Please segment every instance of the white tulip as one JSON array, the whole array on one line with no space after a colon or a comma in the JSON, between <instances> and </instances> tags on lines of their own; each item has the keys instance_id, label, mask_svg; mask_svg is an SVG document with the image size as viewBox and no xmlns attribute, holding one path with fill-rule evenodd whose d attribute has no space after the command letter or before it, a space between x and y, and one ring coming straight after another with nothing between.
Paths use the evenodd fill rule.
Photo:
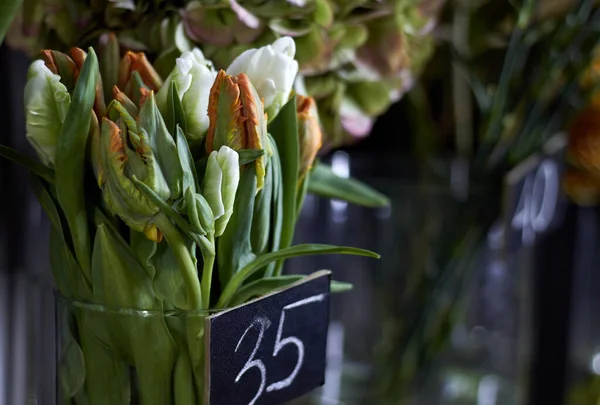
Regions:
<instances>
[{"instance_id":1,"label":"white tulip","mask_svg":"<svg viewBox=\"0 0 600 405\"><path fill-rule=\"evenodd\" d=\"M36 60L31 66L28 73L28 80L25 87L24 96L27 138L34 148L43 164L50 167L54 166L56 148L61 129L71 102L70 96L66 88L60 81L60 76L51 72L42 60Z\"/></svg>"},{"instance_id":2,"label":"white tulip","mask_svg":"<svg viewBox=\"0 0 600 405\"><path fill-rule=\"evenodd\" d=\"M184 52L176 61L175 67L155 97L161 113L165 114L167 110L166 104L168 92L172 82L176 83L177 94L182 103L187 127L186 137L192 141L201 141L204 137L209 126L208 107L209 94L217 73L211 61L207 60L199 49L195 48L193 50Z\"/></svg>"},{"instance_id":3,"label":"white tulip","mask_svg":"<svg viewBox=\"0 0 600 405\"><path fill-rule=\"evenodd\" d=\"M265 110L268 115L269 121L273 119L288 100L298 71L298 63L294 58L296 49L294 41L291 37L281 37L272 44L256 49L247 50L237 57L227 69L227 74L231 75L246 74L263 100Z\"/></svg>"},{"instance_id":4,"label":"white tulip","mask_svg":"<svg viewBox=\"0 0 600 405\"><path fill-rule=\"evenodd\" d=\"M222 235L233 212L233 207L240 177L239 156L237 152L227 146L222 146L218 151L214 151L209 155L202 189L202 193L212 210L215 220L215 237Z\"/></svg>"}]
</instances>

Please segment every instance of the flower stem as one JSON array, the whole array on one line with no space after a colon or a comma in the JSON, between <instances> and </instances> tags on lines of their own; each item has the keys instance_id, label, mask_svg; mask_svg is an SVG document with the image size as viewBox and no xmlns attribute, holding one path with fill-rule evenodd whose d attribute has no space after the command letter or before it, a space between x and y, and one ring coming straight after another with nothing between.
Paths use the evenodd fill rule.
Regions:
<instances>
[{"instance_id":1,"label":"flower stem","mask_svg":"<svg viewBox=\"0 0 600 405\"><path fill-rule=\"evenodd\" d=\"M157 226L161 230L173 252L182 272L183 277L185 281L187 296L191 309L198 309L202 308L202 293L196 267L189 252L181 234L164 213L160 213L155 216L154 221Z\"/></svg>"},{"instance_id":2,"label":"flower stem","mask_svg":"<svg viewBox=\"0 0 600 405\"><path fill-rule=\"evenodd\" d=\"M202 280L201 287L202 285L203 302L204 308L209 309L210 304L211 288L213 269L215 260L214 237L214 232L208 234L207 237L208 240L213 247L212 252L207 251L207 249L201 248L204 262L203 267Z\"/></svg>"}]
</instances>

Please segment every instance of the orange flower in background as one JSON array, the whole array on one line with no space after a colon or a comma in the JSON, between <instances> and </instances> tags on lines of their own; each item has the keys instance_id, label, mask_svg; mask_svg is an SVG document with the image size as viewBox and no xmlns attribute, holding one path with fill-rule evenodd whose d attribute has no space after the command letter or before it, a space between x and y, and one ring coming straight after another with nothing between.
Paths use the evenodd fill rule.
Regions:
<instances>
[{"instance_id":1,"label":"orange flower in background","mask_svg":"<svg viewBox=\"0 0 600 405\"><path fill-rule=\"evenodd\" d=\"M563 188L573 201L581 205L595 205L600 203L600 91L594 91L593 87L600 85L600 53L596 51L596 55L589 68L582 77L581 86L592 91L589 105L580 112L570 127L568 135L569 142L567 150L567 160L570 167L563 179Z\"/></svg>"},{"instance_id":2,"label":"orange flower in background","mask_svg":"<svg viewBox=\"0 0 600 405\"><path fill-rule=\"evenodd\" d=\"M592 106L583 110L574 122L569 131L569 143L567 153L568 162L580 169L588 171L600 176L600 107Z\"/></svg>"},{"instance_id":3,"label":"orange flower in background","mask_svg":"<svg viewBox=\"0 0 600 405\"><path fill-rule=\"evenodd\" d=\"M571 168L565 173L563 180L563 189L568 196L576 203L583 206L590 206L597 205L600 201L600 179L597 177L587 172Z\"/></svg>"},{"instance_id":4,"label":"orange flower in background","mask_svg":"<svg viewBox=\"0 0 600 405\"><path fill-rule=\"evenodd\" d=\"M311 169L317 154L322 145L323 137L319 120L316 102L312 97L297 95L297 108L298 130L300 157L300 172L299 179L303 179L307 172Z\"/></svg>"}]
</instances>

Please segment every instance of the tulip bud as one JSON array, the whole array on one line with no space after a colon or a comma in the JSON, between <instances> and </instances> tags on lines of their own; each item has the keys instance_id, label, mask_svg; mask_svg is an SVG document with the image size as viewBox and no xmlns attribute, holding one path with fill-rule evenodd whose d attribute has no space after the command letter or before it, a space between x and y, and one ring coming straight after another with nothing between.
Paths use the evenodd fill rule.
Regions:
<instances>
[{"instance_id":1,"label":"tulip bud","mask_svg":"<svg viewBox=\"0 0 600 405\"><path fill-rule=\"evenodd\" d=\"M73 60L77 68L77 74L76 79L79 73L79 72L82 68L85 61L86 56L87 58L87 53L83 50L80 48L74 47L70 49L70 53Z\"/></svg>"},{"instance_id":2,"label":"tulip bud","mask_svg":"<svg viewBox=\"0 0 600 405\"><path fill-rule=\"evenodd\" d=\"M137 53L128 51L121 61L119 68L118 81L118 86L123 89L126 89L128 85L132 86L132 72L138 72L143 82L150 90L157 91L161 88L163 84L162 80L147 59L143 52ZM130 91L134 91L134 89L130 89Z\"/></svg>"},{"instance_id":3,"label":"tulip bud","mask_svg":"<svg viewBox=\"0 0 600 405\"><path fill-rule=\"evenodd\" d=\"M73 90L75 86L76 79L79 73L79 70L74 61L67 55L61 52L50 50L43 50L40 55L40 57L45 63L49 70L53 73L59 75L62 82L70 93Z\"/></svg>"},{"instance_id":4,"label":"tulip bud","mask_svg":"<svg viewBox=\"0 0 600 405\"><path fill-rule=\"evenodd\" d=\"M103 182L101 170L101 166L100 135L101 133L100 128L100 124L96 113L92 111L92 117L90 125L89 136L89 159L92 165L93 171L99 185Z\"/></svg>"},{"instance_id":5,"label":"tulip bud","mask_svg":"<svg viewBox=\"0 0 600 405\"><path fill-rule=\"evenodd\" d=\"M98 176L99 185L103 193L103 199L110 212L120 217L128 226L134 230L145 233L148 238L158 242L161 238L160 232L148 222L159 210L157 206L147 199L144 195L136 186L130 177L134 177L146 184L165 198L166 185L144 132L137 134L132 131L124 130L107 118L103 118L101 127L100 144L100 164Z\"/></svg>"},{"instance_id":6,"label":"tulip bud","mask_svg":"<svg viewBox=\"0 0 600 405\"><path fill-rule=\"evenodd\" d=\"M173 139L169 133L155 105L153 94L151 90L145 97L145 101L139 111L139 116L134 118L127 109L117 100L112 101L107 109L107 118L103 118L99 142L95 141L92 134L92 161L99 186L102 190L104 201L110 211L121 218L129 227L139 232L144 232L149 239L159 241L162 235L150 219L158 212L158 207L140 191L137 184L142 183L153 191L157 197L166 201L178 198L181 194L182 170L177 150Z\"/></svg>"},{"instance_id":7,"label":"tulip bud","mask_svg":"<svg viewBox=\"0 0 600 405\"><path fill-rule=\"evenodd\" d=\"M147 134L153 146L156 159L160 165L167 185L170 198L174 199L179 198L183 191L183 170L175 142L173 136L169 133L165 123L156 105L153 92L150 91L146 92L142 92L143 99L141 105L139 116L137 120L138 126L138 132Z\"/></svg>"},{"instance_id":8,"label":"tulip bud","mask_svg":"<svg viewBox=\"0 0 600 405\"><path fill-rule=\"evenodd\" d=\"M166 80L165 84L157 94L156 99L160 110L164 115L168 109L167 105L168 93L171 83L176 83L177 95L181 101L186 121L186 137L192 142L199 142L203 140L209 126L208 107L208 101L211 87L216 77L216 73L211 62L205 58L200 50L196 49L183 53L176 61L176 66Z\"/></svg>"},{"instance_id":9,"label":"tulip bud","mask_svg":"<svg viewBox=\"0 0 600 405\"><path fill-rule=\"evenodd\" d=\"M209 107L210 124L206 140L206 151L209 153L226 145L234 150L247 149L264 149L265 139L267 135L266 120L262 104L255 89L246 75L230 76L221 70L218 75L210 92ZM257 187L258 191L263 187L264 183L266 159L264 155L255 161L256 167Z\"/></svg>"},{"instance_id":10,"label":"tulip bud","mask_svg":"<svg viewBox=\"0 0 600 405\"><path fill-rule=\"evenodd\" d=\"M101 35L99 39L99 67L104 86L103 89L105 95L110 95L113 87L117 85L119 76L120 48L116 35L112 32Z\"/></svg>"},{"instance_id":11,"label":"tulip bud","mask_svg":"<svg viewBox=\"0 0 600 405\"><path fill-rule=\"evenodd\" d=\"M190 224L196 232L203 235L209 232L214 232L215 218L211 206L203 195L198 193L193 192L192 188L190 187L185 190L185 200L186 210Z\"/></svg>"},{"instance_id":12,"label":"tulip bud","mask_svg":"<svg viewBox=\"0 0 600 405\"><path fill-rule=\"evenodd\" d=\"M311 169L317 154L322 144L322 133L319 121L317 107L313 98L297 95L297 107L298 129L300 156L300 166L299 179L302 180L308 171Z\"/></svg>"},{"instance_id":13,"label":"tulip bud","mask_svg":"<svg viewBox=\"0 0 600 405\"><path fill-rule=\"evenodd\" d=\"M28 73L28 80L25 87L24 98L27 138L34 148L43 164L50 167L54 166L55 153L59 135L70 105L71 99L66 87L60 81L60 77L49 69L42 60L36 60L31 66Z\"/></svg>"},{"instance_id":14,"label":"tulip bud","mask_svg":"<svg viewBox=\"0 0 600 405\"><path fill-rule=\"evenodd\" d=\"M102 77L98 73L98 80L96 89L96 93L94 103L94 110L100 117L105 115L106 106L104 98L103 86L102 81ZM84 63L87 56L86 52L79 48L70 48L70 53L77 68L76 73L76 78L78 78L80 70L82 69Z\"/></svg>"},{"instance_id":15,"label":"tulip bud","mask_svg":"<svg viewBox=\"0 0 600 405\"><path fill-rule=\"evenodd\" d=\"M294 81L298 72L298 62L294 59L296 48L293 38L283 37L276 40L272 45L268 45L261 48L248 50L244 52L235 59L227 69L227 75L233 75L246 74L255 88L259 96L263 101L269 120L272 120L283 106L289 99Z\"/></svg>"},{"instance_id":16,"label":"tulip bud","mask_svg":"<svg viewBox=\"0 0 600 405\"><path fill-rule=\"evenodd\" d=\"M118 101L128 112L132 117L138 116L139 112L138 108L132 100L115 85L112 89L113 99Z\"/></svg>"},{"instance_id":17,"label":"tulip bud","mask_svg":"<svg viewBox=\"0 0 600 405\"><path fill-rule=\"evenodd\" d=\"M226 146L222 146L218 152L214 151L209 154L202 190L202 193L212 210L215 220L215 238L222 235L233 212L233 207L234 203L240 176L239 159L238 153L234 150Z\"/></svg>"}]
</instances>

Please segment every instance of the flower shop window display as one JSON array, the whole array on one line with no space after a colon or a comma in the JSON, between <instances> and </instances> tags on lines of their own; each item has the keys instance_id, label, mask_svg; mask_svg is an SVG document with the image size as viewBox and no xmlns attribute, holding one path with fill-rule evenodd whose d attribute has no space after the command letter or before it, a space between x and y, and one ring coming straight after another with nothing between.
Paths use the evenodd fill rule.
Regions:
<instances>
[{"instance_id":1,"label":"flower shop window display","mask_svg":"<svg viewBox=\"0 0 600 405\"><path fill-rule=\"evenodd\" d=\"M164 83L143 53L127 52L122 59L115 37L107 34L96 51L72 48L69 55L44 49L30 67L25 92L27 138L35 148L39 162L0 145L0 154L30 169L33 188L51 223L50 261L57 289L59 350L58 355L58 387L60 404L222 404L212 394L215 384L229 384L233 393L241 379L267 375L264 364L256 353L268 325L276 339L274 356L293 338L281 336L283 326L298 321L312 339L310 319L285 318L284 310L320 300L352 286L330 280L330 272L318 272L310 276L282 275L283 260L297 256L320 254L348 254L378 257L374 252L351 247L310 244L291 246L295 225L306 193L313 190L324 195L368 205L387 205L387 199L365 185L335 176L327 167L314 161L323 140L314 99L293 93L292 88L298 69L294 41L284 36L268 46L243 52L226 71L217 71L197 48L181 55ZM291 376L275 384L262 380L249 391L233 395L226 403L255 404L279 403L285 396L266 395L290 386L301 367L310 366L298 360ZM232 381L210 381L214 369L232 368L233 364L218 364L221 357L210 352L221 342L238 341L229 354L241 356L241 369L232 371ZM212 314L234 314L237 307L245 308L246 318L230 315L205 346ZM270 305L281 305L276 319L251 318ZM310 296L309 289L320 280L327 280L323 294ZM328 305L310 308L327 321ZM255 348L241 343L247 333L254 333ZM278 299L294 293L297 300L290 304ZM312 361L296 341L298 356ZM250 327L257 319L263 319L262 327Z\"/></svg>"}]
</instances>

